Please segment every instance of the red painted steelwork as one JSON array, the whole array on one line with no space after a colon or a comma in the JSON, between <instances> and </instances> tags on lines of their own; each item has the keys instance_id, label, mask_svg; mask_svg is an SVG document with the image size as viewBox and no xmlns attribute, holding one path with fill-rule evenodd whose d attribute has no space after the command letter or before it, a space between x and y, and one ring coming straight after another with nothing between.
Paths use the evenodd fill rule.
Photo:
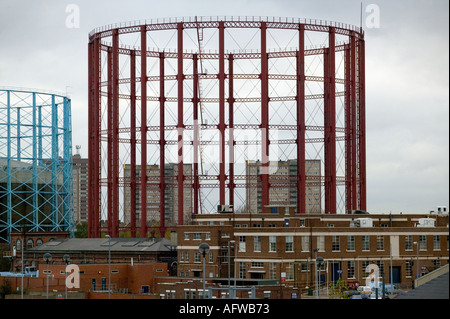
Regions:
<instances>
[{"instance_id":1,"label":"red painted steelwork","mask_svg":"<svg viewBox=\"0 0 450 319\"><path fill-rule=\"evenodd\" d=\"M298 214L308 213L307 191L314 187L319 188L324 201L321 212L334 214L356 209L367 210L366 177L365 49L364 35L359 28L333 22L284 18L225 18L173 19L136 25L130 24L101 28L90 34L89 43L89 237L100 237L104 231L114 237L124 230L130 231L130 235L146 237L149 231L159 230L161 236L175 224L185 224L185 217L202 212L205 202L215 202L206 190L217 189L217 204L232 204L235 210L245 196L238 192L243 188L258 192L258 214L271 203L277 188L288 188L295 198ZM285 177L271 174L269 158L285 145L285 159L296 159L297 176ZM260 176L252 181L239 171L238 161L261 159ZM205 149L217 151L219 155L210 160L215 169L203 172ZM290 45L296 48L279 50L277 32L289 32ZM321 170L317 177L306 170L309 159L319 159ZM251 29L251 39L241 44L234 32L240 29ZM252 158L242 150L249 145L256 145L258 154ZM126 226L121 219L125 205L130 209ZM328 41L313 42L314 34L326 35ZM160 48L157 33L164 33L164 43L169 46ZM198 47L191 48L194 37L189 32L197 31ZM121 165L129 165L129 176L122 175ZM200 44L204 37L205 43L215 47L204 50ZM201 140L210 132L219 139ZM135 200L124 204L121 197L126 195ZM254 135L248 140L241 140L249 131ZM150 174L150 163L159 169ZM176 148L176 154L171 157L167 152ZM168 174L170 170L177 171L177 176ZM192 161L192 172L188 172L188 166ZM289 132L292 136L276 137ZM170 164L175 155L178 163ZM201 122L207 113L209 121ZM208 63L209 73L202 67ZM155 201L154 195L159 193L159 201ZM127 43L134 33L135 40ZM320 146L309 147L314 143Z\"/></svg>"}]
</instances>

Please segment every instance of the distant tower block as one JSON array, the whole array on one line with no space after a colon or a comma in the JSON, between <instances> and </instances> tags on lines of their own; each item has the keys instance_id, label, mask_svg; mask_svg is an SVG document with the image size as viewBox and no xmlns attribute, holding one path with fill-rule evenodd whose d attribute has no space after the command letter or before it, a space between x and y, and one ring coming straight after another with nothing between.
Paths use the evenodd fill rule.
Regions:
<instances>
[{"instance_id":1,"label":"distant tower block","mask_svg":"<svg viewBox=\"0 0 450 319\"><path fill-rule=\"evenodd\" d=\"M183 224L194 214L214 212L219 205L231 205L235 213L246 210L245 187L252 187L261 194L261 213L275 195L288 187L299 215L307 212L306 189L321 188L317 193L323 196L321 212L333 214L366 208L365 90L364 35L361 29L350 25L328 21L285 18L245 17L193 17L123 23L94 29L89 35L89 134L90 186L89 237L99 237L101 230L117 237L120 230L129 231L132 236L147 236L149 227L163 235L168 227ZM270 163L278 161L297 160L296 174L277 175L269 178L272 168ZM246 183L245 164L247 160L261 162L258 178L254 183ZM320 177L307 172L306 160L321 161ZM124 192L131 198L139 197L139 201L131 201L129 218L124 218ZM176 199L176 208L168 211L172 194ZM168 173L168 165L177 166L177 175ZM160 200L154 203L152 198L157 191ZM124 166L132 172L124 177ZM100 220L109 222L102 230Z\"/></svg>"},{"instance_id":2,"label":"distant tower block","mask_svg":"<svg viewBox=\"0 0 450 319\"><path fill-rule=\"evenodd\" d=\"M52 93L31 91L20 89L0 88L0 241L9 242L11 232L40 232L67 231L73 234L72 173L72 141L71 118L71 100L64 96Z\"/></svg>"}]
</instances>

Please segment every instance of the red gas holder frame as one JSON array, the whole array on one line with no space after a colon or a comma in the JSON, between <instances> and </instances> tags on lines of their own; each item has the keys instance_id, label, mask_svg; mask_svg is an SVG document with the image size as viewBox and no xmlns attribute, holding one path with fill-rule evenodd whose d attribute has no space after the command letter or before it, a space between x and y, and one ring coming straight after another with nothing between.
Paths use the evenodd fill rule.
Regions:
<instances>
[{"instance_id":1,"label":"red gas holder frame","mask_svg":"<svg viewBox=\"0 0 450 319\"><path fill-rule=\"evenodd\" d=\"M236 174L236 148L240 145L260 145L261 169L258 184L261 195L261 208L270 205L270 188L279 186L295 190L298 215L307 213L306 189L314 185L324 189L324 202L323 213L336 214L351 210L366 210L365 59L365 45L363 29L345 24L321 20L260 17L192 17L130 22L94 29L89 36L89 237L97 238L103 230L113 237L118 237L120 231L129 231L132 237L147 236L149 230L159 230L161 237L172 226L185 224L184 191L189 186L193 199L192 214L198 214L202 209L202 188L218 188L218 204L236 206L236 189L256 186L247 182L244 174ZM269 177L270 150L277 145L292 145L295 149L297 172L295 180ZM203 145L216 145L219 154L218 175L201 173L202 150ZM234 30L252 30L259 41L255 47L242 46L241 51L226 47L233 41L227 41ZM324 169L324 175L310 177L305 170L308 144L319 144L317 153ZM283 49L268 47L268 41L273 39L272 31L294 33L295 48ZM150 49L152 36L159 32L172 32L176 49L168 47ZM273 113L280 112L273 105L279 102L292 106L295 123L289 124L274 120ZM216 50L203 50L199 42L194 50L188 45L192 39L187 31L198 31L198 41L203 41L203 32L211 31L209 41L214 44ZM177 175L171 180L164 171L168 161L167 146L177 146ZM170 187L177 190L177 216L168 217L166 202L163 195ZM140 209L134 199L130 203L130 220L121 222L121 197L126 190L131 198L139 197ZM237 119L237 108L246 103L252 106L259 123ZM209 104L218 106L216 123L202 122L202 107ZM247 79L258 82L245 97L237 95L237 81ZM289 95L278 94L271 81L294 81ZM236 130L258 130L258 137L244 142L236 138ZM159 165L159 176L148 175L149 154L158 154L156 161ZM149 211L148 190L159 191L161 199L154 211ZM205 60L217 62L217 74L207 74L198 68ZM199 133L205 129L218 133L220 140L208 144ZM271 61L278 59L292 61L289 68L280 73ZM289 132L296 138L286 139L271 138L271 132L278 130ZM238 73L240 63L257 64L258 71ZM184 173L187 153L193 153L192 174ZM215 90L201 91L200 81L214 81ZM130 164L131 177L121 176L120 166ZM307 101L315 101L318 112L308 112ZM312 40L318 32L328 39L315 44ZM319 64L320 74L315 74L309 57ZM311 91L308 83L317 83L323 92ZM149 117L159 117L157 125L149 125ZM176 112L169 111L167 103L176 104ZM176 118L176 123L167 124L168 115ZM150 217L158 221L149 225L148 221ZM160 82L155 90L150 84ZM311 132L323 134L308 137ZM177 135L177 139L170 139L172 133Z\"/></svg>"}]
</instances>

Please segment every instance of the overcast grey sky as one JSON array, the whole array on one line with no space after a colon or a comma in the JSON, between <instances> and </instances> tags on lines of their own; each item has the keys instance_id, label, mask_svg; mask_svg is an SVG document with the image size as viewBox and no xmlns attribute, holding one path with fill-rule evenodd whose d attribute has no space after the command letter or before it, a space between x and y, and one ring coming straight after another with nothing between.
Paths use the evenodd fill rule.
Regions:
<instances>
[{"instance_id":1,"label":"overcast grey sky","mask_svg":"<svg viewBox=\"0 0 450 319\"><path fill-rule=\"evenodd\" d=\"M439 205L449 205L449 6L448 0L380 1L363 1L363 11L370 4L375 4L379 7L380 28L367 28L365 21L370 13L363 13L363 25L366 35L367 182L368 186L368 211L376 213L421 213L430 211ZM68 91L72 99L73 145L82 145L82 156L87 156L87 73L87 54L88 32L99 26L132 20L190 16L272 16L322 19L360 25L360 0L317 0L313 1L291 0L229 0L225 1L207 0L172 1L136 0L129 1L43 0L0 0L0 86L13 86L54 90L63 92ZM77 5L80 15L79 28L67 28L66 23L67 16L66 7L71 4Z\"/></svg>"}]
</instances>

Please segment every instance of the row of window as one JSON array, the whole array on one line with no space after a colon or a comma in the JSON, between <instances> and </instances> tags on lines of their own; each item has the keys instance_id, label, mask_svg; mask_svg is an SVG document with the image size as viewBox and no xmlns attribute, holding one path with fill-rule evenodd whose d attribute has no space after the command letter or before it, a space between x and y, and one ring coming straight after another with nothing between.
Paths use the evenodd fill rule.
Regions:
<instances>
[{"instance_id":1,"label":"row of window","mask_svg":"<svg viewBox=\"0 0 450 319\"><path fill-rule=\"evenodd\" d=\"M419 235L419 242L414 242L412 234L404 237L405 243L405 251L412 251L414 243L418 245L419 250L423 251L427 251L427 236L423 235ZM285 252L294 252L294 236L285 236L285 241L284 248ZM331 250L335 252L341 251L341 236L333 235L332 240ZM356 236L351 235L347 237L346 251L355 251L356 247ZM376 238L376 251L385 251L385 236L379 234ZM307 252L310 251L310 236L301 236L301 251ZM370 251L370 235L361 235L362 251ZM269 236L269 241L268 252L277 252L277 236ZM253 252L261 252L261 236L253 236ZM239 236L239 244L238 248L239 252L246 252L247 247L246 240L246 236ZM441 235L433 235L433 250L441 250ZM317 247L321 252L325 252L325 236L317 236ZM447 236L447 251L449 248L449 236Z\"/></svg>"},{"instance_id":2,"label":"row of window","mask_svg":"<svg viewBox=\"0 0 450 319\"><path fill-rule=\"evenodd\" d=\"M189 262L189 251L180 251L179 254L179 262ZM194 252L194 261L195 263L199 263L202 262L202 254L199 252ZM210 252L205 256L206 260L205 261L209 263L213 263L214 259L214 254L211 252Z\"/></svg>"},{"instance_id":3,"label":"row of window","mask_svg":"<svg viewBox=\"0 0 450 319\"><path fill-rule=\"evenodd\" d=\"M357 261L351 260L346 262L347 279L352 279L356 278ZM279 279L280 274L276 271L278 263L269 262L268 265L269 270L268 279ZM286 280L294 280L295 263L287 263L285 268ZM405 277L413 277L414 267L413 269L414 261L412 260L405 260ZM248 263L244 262L239 262L239 278L245 279L247 275L247 269ZM365 278L369 276L368 267L374 261L361 261L361 265L363 272L363 277ZM314 271L314 265L309 263L301 263L298 265L302 272ZM385 271L385 261L381 260L376 261L380 277ZM264 268L264 262L251 262L251 268ZM441 259L432 260L435 269L441 267ZM326 271L327 266L325 263L320 266L320 271Z\"/></svg>"},{"instance_id":4,"label":"row of window","mask_svg":"<svg viewBox=\"0 0 450 319\"><path fill-rule=\"evenodd\" d=\"M42 244L43 244L43 240L40 238L36 239L36 242L31 238L30 238L26 240L26 249L34 248L35 243L37 247L38 246ZM21 239L17 239L16 242L16 250L21 250L22 248L22 241Z\"/></svg>"}]
</instances>

